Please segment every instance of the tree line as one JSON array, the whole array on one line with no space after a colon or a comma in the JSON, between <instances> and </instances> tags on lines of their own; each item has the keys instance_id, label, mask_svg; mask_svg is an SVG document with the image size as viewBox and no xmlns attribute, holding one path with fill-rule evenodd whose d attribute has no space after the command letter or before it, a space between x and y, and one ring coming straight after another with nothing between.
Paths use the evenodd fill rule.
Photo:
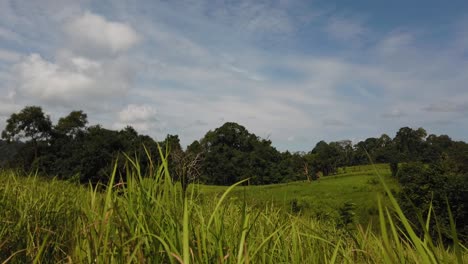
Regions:
<instances>
[{"instance_id":1,"label":"tree line","mask_svg":"<svg viewBox=\"0 0 468 264\"><path fill-rule=\"evenodd\" d=\"M124 161L124 155L138 158L143 169L148 170L151 164L159 164L161 160L157 146L161 146L168 154L169 167L175 177L197 180L207 184L230 185L244 179L250 179L250 184L268 184L302 180L313 180L336 173L339 167L377 163L389 163L393 164L413 162L432 163L449 159L456 163L461 169L466 170L467 143L459 141L454 141L447 135L430 135L422 128L414 129L407 127L400 128L393 139L384 134L376 138L371 137L354 144L349 140L330 142L320 141L308 152L280 152L273 146L270 140L261 138L250 132L240 124L228 122L218 128L208 131L201 140L196 140L184 150L177 135L167 135L163 141L157 142L149 136L140 134L130 125L121 130L110 130L98 125L88 126L87 114L82 111L73 111L53 125L50 119L39 106L28 106L9 117L0 142L0 163L2 167L19 168L29 171L34 170L42 174L67 179L76 178L83 182L106 181L113 163L117 160Z\"/></svg>"},{"instance_id":2,"label":"tree line","mask_svg":"<svg viewBox=\"0 0 468 264\"><path fill-rule=\"evenodd\" d=\"M337 173L339 167L377 163L389 163L393 174L402 186L399 194L401 206L414 222L420 221L419 216L432 212L438 216L440 226L445 227L444 237L449 237L449 208L452 213L460 234L466 240L468 233L468 143L455 141L446 135L429 134L422 128L414 129L407 127L400 128L393 139L385 134L378 137L371 137L354 144L349 140L330 142L320 141L308 152L279 152L269 139L263 139L250 132L240 124L228 122L218 128L208 131L201 140L196 140L183 150L178 135L167 135L163 141L157 142L149 136L139 134L131 125L119 130L110 130L98 125L88 126L87 114L82 111L73 111L53 124L40 106L28 106L9 117L0 142L0 168L15 168L48 176L85 183L107 182L115 165L122 180L125 181L126 166L130 166L127 157L137 160L143 175L149 175L161 162L161 151L167 161L171 176L185 188L191 182L220 185L231 185L241 180L248 179L249 184L270 184L302 180L311 181Z\"/></svg>"}]
</instances>

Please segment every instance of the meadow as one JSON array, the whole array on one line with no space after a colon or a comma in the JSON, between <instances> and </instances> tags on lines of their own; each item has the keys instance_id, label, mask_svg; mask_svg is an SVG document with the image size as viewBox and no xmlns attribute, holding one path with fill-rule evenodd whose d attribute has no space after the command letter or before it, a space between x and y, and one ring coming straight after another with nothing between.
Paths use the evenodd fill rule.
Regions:
<instances>
[{"instance_id":1,"label":"meadow","mask_svg":"<svg viewBox=\"0 0 468 264\"><path fill-rule=\"evenodd\" d=\"M355 223L365 226L370 224L374 227L378 227L378 207L377 200L378 196L382 197L384 205L389 205L385 190L380 183L377 173L381 175L393 193L398 192L398 185L395 179L391 177L390 169L388 164L378 164L374 166L369 165L340 168L335 175L323 177L314 181L302 181L280 184L240 186L232 191L230 201L244 201L251 206L262 208L269 205L273 205L283 211L298 215L324 220L335 220L339 218L339 210L347 204L351 204L350 210L354 215ZM198 185L200 192L206 196L223 193L228 187L220 186Z\"/></svg>"},{"instance_id":2,"label":"meadow","mask_svg":"<svg viewBox=\"0 0 468 264\"><path fill-rule=\"evenodd\" d=\"M438 243L426 235L418 236L400 209L392 193L396 187L389 176L389 171L385 164L375 167L349 168L340 171L338 175L325 177L313 182L296 182L284 184L260 186L246 186L247 181L228 187L193 185L184 194L178 184L173 184L165 161L152 175L143 175L137 162L129 160L126 167L127 182L119 182L115 167L108 184L95 186L81 186L68 182L41 178L35 175L26 176L13 171L5 171L0 173L0 263L458 263L468 262L467 248L457 241L456 232L453 233L454 243L449 246ZM339 213L345 203L355 204L346 210L354 221L340 226ZM372 220L364 219L370 215ZM431 221L430 215L425 221Z\"/></svg>"}]
</instances>

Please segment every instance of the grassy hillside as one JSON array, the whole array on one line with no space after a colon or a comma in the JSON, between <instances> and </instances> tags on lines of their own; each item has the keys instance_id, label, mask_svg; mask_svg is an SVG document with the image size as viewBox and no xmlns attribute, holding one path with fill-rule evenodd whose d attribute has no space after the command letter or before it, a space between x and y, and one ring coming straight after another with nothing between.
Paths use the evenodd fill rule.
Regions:
<instances>
[{"instance_id":1,"label":"grassy hillside","mask_svg":"<svg viewBox=\"0 0 468 264\"><path fill-rule=\"evenodd\" d=\"M95 188L79 186L55 180L45 180L34 177L22 177L13 172L0 172L0 263L15 263L283 263L450 263L468 261L466 248L457 243L451 248L433 244L430 238L420 238L415 235L393 199L391 205L377 207L381 229L377 232L364 228L357 228L350 230L338 228L333 221L323 221L283 208L280 204L298 197L313 200L307 196L322 192L315 198L330 203L334 199L333 190L340 187L342 191L353 190L348 199L364 199L359 188L363 189L366 196L381 190L377 183L368 184L367 180L372 180L374 176L351 172L311 183L296 183L274 186L231 187L227 189L211 186L198 186L184 197L177 185L171 183L166 167L161 167L157 173L150 178L140 178L137 164L129 170L130 177L126 184L110 184L111 188ZM247 203L237 202L245 194ZM339 185L340 181L350 188Z\"/></svg>"},{"instance_id":2,"label":"grassy hillside","mask_svg":"<svg viewBox=\"0 0 468 264\"><path fill-rule=\"evenodd\" d=\"M397 191L398 187L397 183L391 176L390 170L388 164L380 164L373 166L361 166L341 168L336 175L324 177L316 181L308 182L304 181L281 184L258 186L242 186L234 190L232 196L231 201L242 201L246 200L249 205L256 206L261 208L268 204L272 204L276 207L288 212L299 214L305 217L312 217L327 220L332 220L337 219L340 210L346 203L350 203L354 204L355 222L364 225L366 225L371 222L376 226L378 223L378 215L377 198L379 194L383 198L385 203L388 203L384 189L379 180L377 173L383 177L392 191ZM207 195L222 194L228 187L199 185L200 193Z\"/></svg>"}]
</instances>

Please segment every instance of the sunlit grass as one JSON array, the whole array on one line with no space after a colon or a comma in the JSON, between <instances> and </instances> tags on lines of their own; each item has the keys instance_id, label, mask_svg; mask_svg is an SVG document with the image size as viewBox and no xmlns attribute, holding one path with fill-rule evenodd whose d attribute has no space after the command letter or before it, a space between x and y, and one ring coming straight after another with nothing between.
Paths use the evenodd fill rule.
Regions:
<instances>
[{"instance_id":1,"label":"sunlit grass","mask_svg":"<svg viewBox=\"0 0 468 264\"><path fill-rule=\"evenodd\" d=\"M384 205L389 205L389 200L385 194L386 192L381 183L372 165L364 166L348 167L344 169L339 168L338 174L324 177L319 180L310 182L304 181L279 184L256 186L242 186L232 191L230 202L246 201L250 205L262 208L269 204L273 204L284 211L291 212L291 203L296 202L297 208L302 216L320 218L324 220L337 218L338 209L346 203L353 203L357 205L355 209L356 217L355 216L356 223L366 226L371 223L376 230L378 227L378 207L377 198L379 193L383 198ZM388 164L380 164L376 166L377 171L385 180L390 189L395 192L399 190L396 179L392 178ZM220 186L198 185L200 192L209 199L214 195L223 193L228 187Z\"/></svg>"},{"instance_id":2,"label":"sunlit grass","mask_svg":"<svg viewBox=\"0 0 468 264\"><path fill-rule=\"evenodd\" d=\"M23 177L14 172L1 172L0 179L0 257L2 263L197 263L453 263L467 261L467 249L461 244L448 248L436 243L428 236L418 237L399 207L389 188L384 182L384 177L378 178L382 185L389 203L375 203L378 210L380 229L377 233L367 226L359 225L349 230L337 228L334 221L326 221L293 213L272 202L253 205L249 202L247 189L241 186L232 186L221 192L214 191L209 195L204 186L194 185L185 196L178 185L172 182L165 162L151 175L143 177L137 161L127 160L127 180L124 184L115 170L107 186L82 187L61 181L41 179L35 176ZM327 181L339 181L338 177ZM380 175L378 169L373 177ZM324 180L319 184L327 184Z\"/></svg>"}]
</instances>

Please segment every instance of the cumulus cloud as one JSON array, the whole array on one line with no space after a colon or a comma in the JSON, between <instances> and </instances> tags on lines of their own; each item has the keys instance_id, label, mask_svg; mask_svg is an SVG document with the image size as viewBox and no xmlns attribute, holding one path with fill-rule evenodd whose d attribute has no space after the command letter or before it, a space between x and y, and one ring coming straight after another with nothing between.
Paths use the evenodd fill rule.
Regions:
<instances>
[{"instance_id":1,"label":"cumulus cloud","mask_svg":"<svg viewBox=\"0 0 468 264\"><path fill-rule=\"evenodd\" d=\"M4 49L0 48L0 61L11 62L15 62L21 59L21 54L20 53L9 50Z\"/></svg>"},{"instance_id":2,"label":"cumulus cloud","mask_svg":"<svg viewBox=\"0 0 468 264\"><path fill-rule=\"evenodd\" d=\"M149 105L137 105L131 104L126 107L126 108L119 112L119 120L123 122L128 122L149 121L154 121L156 120L157 112L155 108Z\"/></svg>"},{"instance_id":3,"label":"cumulus cloud","mask_svg":"<svg viewBox=\"0 0 468 264\"><path fill-rule=\"evenodd\" d=\"M9 116L20 108L20 105L16 104L13 99L14 95L14 91L8 91L10 92L5 91L7 92L0 94L0 120L2 120L1 117L5 118Z\"/></svg>"},{"instance_id":4,"label":"cumulus cloud","mask_svg":"<svg viewBox=\"0 0 468 264\"><path fill-rule=\"evenodd\" d=\"M0 93L12 89L15 95L0 102L5 113L14 108L16 102L22 105L33 103L55 112L57 105L67 109L79 102L79 107L88 112L88 105L113 104L104 111L95 111L96 122L120 128L130 124L141 132L163 137L167 133L179 134L184 144L201 137L208 130L219 126L225 121L239 122L263 138L271 133L273 142L283 148L304 149L304 144L326 138L332 139L375 134L368 131L393 132L403 123L421 122L457 116L467 108L461 103L466 97L466 89L468 64L466 58L466 26L459 29L455 40L449 26L439 25L438 30L448 37L431 42L439 33L428 32L418 35L418 29L383 28L370 21L377 16L370 14L369 19L362 19L351 10L346 14L334 7L323 12L306 1L148 1L140 5L118 0L93 5L69 0L55 8L57 0L12 2L0 0ZM103 13L95 13L102 6L106 7ZM11 53L11 44L19 48ZM27 50L38 54L23 55ZM451 103L429 103L444 100ZM64 5L72 8L62 12Z\"/></svg>"},{"instance_id":5,"label":"cumulus cloud","mask_svg":"<svg viewBox=\"0 0 468 264\"><path fill-rule=\"evenodd\" d=\"M115 54L127 50L139 42L140 38L138 34L130 25L120 22L110 21L99 15L94 14L90 12L85 12L85 13L66 24L64 28L66 33L71 40L75 48L86 53L91 53L97 50L101 53L106 53Z\"/></svg>"},{"instance_id":6,"label":"cumulus cloud","mask_svg":"<svg viewBox=\"0 0 468 264\"><path fill-rule=\"evenodd\" d=\"M95 102L103 99L118 97L124 95L129 88L131 79L125 66L113 61L109 62L101 62L82 57L70 55L57 62L52 62L43 58L38 54L32 54L14 66L13 72L16 78L15 85L18 96L23 97L32 98L52 104L65 105L78 101L86 101Z\"/></svg>"},{"instance_id":7,"label":"cumulus cloud","mask_svg":"<svg viewBox=\"0 0 468 264\"><path fill-rule=\"evenodd\" d=\"M129 104L123 109L118 113L118 122L114 123L113 127L119 129L129 125L141 132L146 133L155 128L158 120L157 117L158 114L156 110L153 106L145 104L141 105Z\"/></svg>"},{"instance_id":8,"label":"cumulus cloud","mask_svg":"<svg viewBox=\"0 0 468 264\"><path fill-rule=\"evenodd\" d=\"M88 12L81 13L77 16L73 15L69 18L56 21L67 21L62 27L66 34L62 35L61 47L55 48L53 54L32 53L28 56L0 49L0 61L6 61L12 64L9 71L11 83L9 83L16 93L15 98L20 102L26 103L43 104L50 106L64 106L77 105L81 107L106 108L115 103L115 99L125 96L130 88L135 76L135 68L126 57L128 49L135 45L141 38L131 26L125 23L109 21L105 17ZM74 14L78 8L73 7L67 14Z\"/></svg>"}]
</instances>

